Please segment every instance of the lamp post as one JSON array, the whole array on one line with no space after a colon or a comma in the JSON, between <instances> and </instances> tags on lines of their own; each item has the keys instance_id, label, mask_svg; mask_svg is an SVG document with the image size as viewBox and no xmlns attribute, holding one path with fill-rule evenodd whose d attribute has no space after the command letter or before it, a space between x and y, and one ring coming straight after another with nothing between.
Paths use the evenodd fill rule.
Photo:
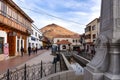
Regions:
<instances>
[{"instance_id":1,"label":"lamp post","mask_svg":"<svg viewBox=\"0 0 120 80\"><path fill-rule=\"evenodd\" d=\"M85 46L86 46L85 41L85 36L84 33L81 37L80 42L81 43L83 48L82 52L84 52L83 54L85 54Z\"/></svg>"},{"instance_id":2,"label":"lamp post","mask_svg":"<svg viewBox=\"0 0 120 80\"><path fill-rule=\"evenodd\" d=\"M58 54L60 65L60 72L61 70L61 63L60 52L60 44L58 44Z\"/></svg>"},{"instance_id":3,"label":"lamp post","mask_svg":"<svg viewBox=\"0 0 120 80\"><path fill-rule=\"evenodd\" d=\"M70 44L68 44L69 48L69 52L71 52Z\"/></svg>"}]
</instances>

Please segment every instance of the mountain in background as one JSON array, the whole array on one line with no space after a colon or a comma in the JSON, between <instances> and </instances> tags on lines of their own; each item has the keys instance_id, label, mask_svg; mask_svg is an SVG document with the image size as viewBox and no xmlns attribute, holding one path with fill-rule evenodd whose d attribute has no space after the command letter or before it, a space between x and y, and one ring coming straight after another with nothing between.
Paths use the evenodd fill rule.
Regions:
<instances>
[{"instance_id":1,"label":"mountain in background","mask_svg":"<svg viewBox=\"0 0 120 80\"><path fill-rule=\"evenodd\" d=\"M54 24L50 24L46 26L40 29L40 30L43 34L45 36L50 39L52 39L57 36L60 35L79 35L79 34L71 31L58 25Z\"/></svg>"}]
</instances>

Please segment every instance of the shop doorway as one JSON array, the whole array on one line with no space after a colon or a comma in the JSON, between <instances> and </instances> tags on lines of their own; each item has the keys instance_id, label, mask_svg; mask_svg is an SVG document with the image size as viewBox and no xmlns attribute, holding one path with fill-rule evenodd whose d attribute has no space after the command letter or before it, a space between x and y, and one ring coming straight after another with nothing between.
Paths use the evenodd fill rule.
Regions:
<instances>
[{"instance_id":1,"label":"shop doorway","mask_svg":"<svg viewBox=\"0 0 120 80\"><path fill-rule=\"evenodd\" d=\"M3 54L3 47L4 41L4 37L0 37L0 54Z\"/></svg>"},{"instance_id":2,"label":"shop doorway","mask_svg":"<svg viewBox=\"0 0 120 80\"><path fill-rule=\"evenodd\" d=\"M25 47L23 45L23 40L21 40L21 47Z\"/></svg>"},{"instance_id":3,"label":"shop doorway","mask_svg":"<svg viewBox=\"0 0 120 80\"><path fill-rule=\"evenodd\" d=\"M73 49L73 51L77 51L81 48L78 46L74 46Z\"/></svg>"},{"instance_id":4,"label":"shop doorway","mask_svg":"<svg viewBox=\"0 0 120 80\"><path fill-rule=\"evenodd\" d=\"M19 38L17 41L17 51L18 53L20 49L19 46Z\"/></svg>"}]
</instances>

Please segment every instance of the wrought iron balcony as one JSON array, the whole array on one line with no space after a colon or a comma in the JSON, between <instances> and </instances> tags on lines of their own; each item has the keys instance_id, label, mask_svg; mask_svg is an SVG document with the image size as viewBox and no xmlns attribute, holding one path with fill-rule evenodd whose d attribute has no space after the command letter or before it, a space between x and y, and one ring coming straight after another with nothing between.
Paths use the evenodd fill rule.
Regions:
<instances>
[{"instance_id":1,"label":"wrought iron balcony","mask_svg":"<svg viewBox=\"0 0 120 80\"><path fill-rule=\"evenodd\" d=\"M3 25L9 27L7 28L12 28L23 32L29 34L33 33L32 32L32 31L31 27L26 26L18 21L19 20L14 20L16 19L12 18L6 14L7 15L0 14L0 23Z\"/></svg>"}]
</instances>

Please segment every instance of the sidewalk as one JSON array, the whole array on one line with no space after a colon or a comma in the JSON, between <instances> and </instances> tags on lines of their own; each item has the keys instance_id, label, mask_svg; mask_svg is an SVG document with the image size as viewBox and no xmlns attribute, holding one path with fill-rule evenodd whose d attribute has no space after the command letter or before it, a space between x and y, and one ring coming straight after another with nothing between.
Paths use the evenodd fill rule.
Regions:
<instances>
[{"instance_id":1,"label":"sidewalk","mask_svg":"<svg viewBox=\"0 0 120 80\"><path fill-rule=\"evenodd\" d=\"M1 64L0 69L0 74L1 74L7 71L7 69L13 69L22 64L35 57L42 54L43 53L49 50L40 50L36 53L38 54L31 53L31 56L30 56L27 54L25 54L22 58L21 56L17 56L13 58L6 60L0 61L0 66Z\"/></svg>"}]
</instances>

